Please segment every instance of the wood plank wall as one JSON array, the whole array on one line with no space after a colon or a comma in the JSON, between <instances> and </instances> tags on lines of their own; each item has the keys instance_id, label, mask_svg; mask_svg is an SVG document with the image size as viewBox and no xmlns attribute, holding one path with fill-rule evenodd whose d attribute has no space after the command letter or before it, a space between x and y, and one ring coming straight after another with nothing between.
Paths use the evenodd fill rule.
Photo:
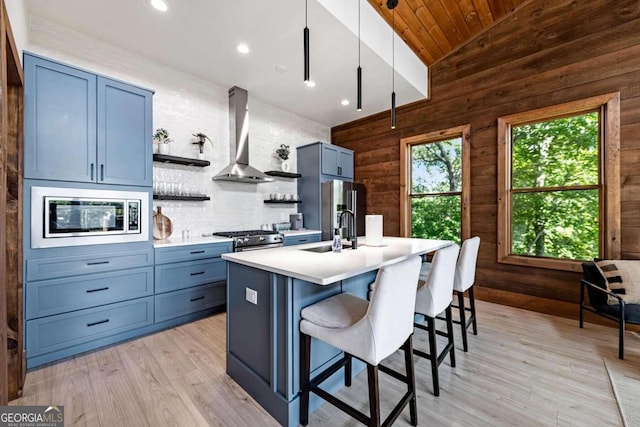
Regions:
<instances>
[{"instance_id":1,"label":"wood plank wall","mask_svg":"<svg viewBox=\"0 0 640 427\"><path fill-rule=\"evenodd\" d=\"M399 235L399 192L400 176L399 139L414 135L469 124L471 129L471 231L482 238L477 274L477 284L490 288L578 303L580 274L497 263L497 119L502 116L617 91L621 93L621 188L622 258L640 260L640 3L636 0L531 0L521 5L516 11L431 67L431 99L403 106L397 110L397 128L391 131L389 111L332 128L332 143L355 150L355 180L365 184L367 192L367 213L384 214L384 232L388 235Z\"/></svg>"}]
</instances>

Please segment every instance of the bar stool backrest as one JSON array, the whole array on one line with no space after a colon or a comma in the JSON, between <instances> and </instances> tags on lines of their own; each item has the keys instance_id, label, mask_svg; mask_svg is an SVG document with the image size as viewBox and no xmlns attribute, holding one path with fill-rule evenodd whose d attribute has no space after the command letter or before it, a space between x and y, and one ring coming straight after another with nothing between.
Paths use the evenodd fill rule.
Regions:
<instances>
[{"instance_id":1,"label":"bar stool backrest","mask_svg":"<svg viewBox=\"0 0 640 427\"><path fill-rule=\"evenodd\" d=\"M459 258L456 267L456 272L454 282L454 290L460 292L464 292L473 285L475 281L476 265L480 242L480 238L476 236L468 239L464 241L461 249Z\"/></svg>"},{"instance_id":2,"label":"bar stool backrest","mask_svg":"<svg viewBox=\"0 0 640 427\"><path fill-rule=\"evenodd\" d=\"M379 361L387 357L400 348L413 332L413 325L416 297L417 284L422 260L417 256L413 256L406 260L381 268L378 273L366 316L369 320L375 345L375 358Z\"/></svg>"},{"instance_id":3,"label":"bar stool backrest","mask_svg":"<svg viewBox=\"0 0 640 427\"><path fill-rule=\"evenodd\" d=\"M459 251L459 247L456 243L437 251L433 258L428 276L426 282L418 288L416 300L416 312L431 317L435 317L447 308L452 301L454 280L456 263Z\"/></svg>"}]
</instances>

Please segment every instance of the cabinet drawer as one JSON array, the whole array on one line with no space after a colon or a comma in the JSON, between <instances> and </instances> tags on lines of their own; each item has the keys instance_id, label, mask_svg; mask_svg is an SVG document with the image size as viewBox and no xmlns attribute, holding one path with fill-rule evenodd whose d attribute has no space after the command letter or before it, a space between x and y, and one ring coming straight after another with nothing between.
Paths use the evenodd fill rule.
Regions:
<instances>
[{"instance_id":1,"label":"cabinet drawer","mask_svg":"<svg viewBox=\"0 0 640 427\"><path fill-rule=\"evenodd\" d=\"M153 294L153 267L142 268L68 278L26 283L26 319L30 319L62 313L151 295Z\"/></svg>"},{"instance_id":2,"label":"cabinet drawer","mask_svg":"<svg viewBox=\"0 0 640 427\"><path fill-rule=\"evenodd\" d=\"M36 259L30 259L26 261L26 281L33 281L49 279L69 276L82 275L128 268L143 267L153 265L153 248L148 250L140 251L126 251L115 253L99 254L83 256L59 257Z\"/></svg>"},{"instance_id":3,"label":"cabinet drawer","mask_svg":"<svg viewBox=\"0 0 640 427\"><path fill-rule=\"evenodd\" d=\"M155 260L156 264L172 263L176 262L197 260L201 259L217 257L219 258L221 254L232 252L232 243L230 242L215 244L181 246L175 247L159 248L155 249Z\"/></svg>"},{"instance_id":4,"label":"cabinet drawer","mask_svg":"<svg viewBox=\"0 0 640 427\"><path fill-rule=\"evenodd\" d=\"M155 266L155 292L158 293L177 290L209 283L226 280L226 262L220 259L213 259L161 265Z\"/></svg>"},{"instance_id":5,"label":"cabinet drawer","mask_svg":"<svg viewBox=\"0 0 640 427\"><path fill-rule=\"evenodd\" d=\"M312 234L297 236L285 236L284 241L284 245L287 246L316 242L320 242L321 238L321 233Z\"/></svg>"},{"instance_id":6,"label":"cabinet drawer","mask_svg":"<svg viewBox=\"0 0 640 427\"><path fill-rule=\"evenodd\" d=\"M143 298L49 317L26 321L26 330L27 352L30 357L62 349L137 328L153 324L153 297Z\"/></svg>"},{"instance_id":7,"label":"cabinet drawer","mask_svg":"<svg viewBox=\"0 0 640 427\"><path fill-rule=\"evenodd\" d=\"M155 321L156 323L218 306L226 303L226 282L220 282L179 291L176 291L155 296Z\"/></svg>"}]
</instances>

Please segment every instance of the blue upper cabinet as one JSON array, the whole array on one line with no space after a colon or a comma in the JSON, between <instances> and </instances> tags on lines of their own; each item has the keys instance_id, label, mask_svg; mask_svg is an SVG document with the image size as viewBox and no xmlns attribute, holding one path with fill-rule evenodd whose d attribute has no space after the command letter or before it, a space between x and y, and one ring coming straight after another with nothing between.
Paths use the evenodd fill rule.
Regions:
<instances>
[{"instance_id":1,"label":"blue upper cabinet","mask_svg":"<svg viewBox=\"0 0 640 427\"><path fill-rule=\"evenodd\" d=\"M321 160L322 164L321 171L323 175L330 175L336 178L346 180L353 180L353 162L354 160L352 151L338 146L326 144L322 144L322 149Z\"/></svg>"},{"instance_id":2,"label":"blue upper cabinet","mask_svg":"<svg viewBox=\"0 0 640 427\"><path fill-rule=\"evenodd\" d=\"M95 179L95 171L97 160L95 147L96 135L96 76L92 74L26 54L24 58L25 82L24 126L25 148L25 178L48 179L89 182Z\"/></svg>"},{"instance_id":3,"label":"blue upper cabinet","mask_svg":"<svg viewBox=\"0 0 640 427\"><path fill-rule=\"evenodd\" d=\"M152 152L151 148L152 134L152 99L151 92L102 77L98 77L97 85L98 109L98 133L97 137L98 183L152 186Z\"/></svg>"},{"instance_id":4,"label":"blue upper cabinet","mask_svg":"<svg viewBox=\"0 0 640 427\"><path fill-rule=\"evenodd\" d=\"M152 186L152 92L39 57L25 53L24 58L25 80L25 178L140 186Z\"/></svg>"}]
</instances>

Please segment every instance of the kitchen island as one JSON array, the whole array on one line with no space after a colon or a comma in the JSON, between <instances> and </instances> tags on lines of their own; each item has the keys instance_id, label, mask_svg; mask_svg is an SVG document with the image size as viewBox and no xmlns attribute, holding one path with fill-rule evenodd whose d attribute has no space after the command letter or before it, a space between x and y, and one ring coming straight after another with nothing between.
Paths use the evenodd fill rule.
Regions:
<instances>
[{"instance_id":1,"label":"kitchen island","mask_svg":"<svg viewBox=\"0 0 640 427\"><path fill-rule=\"evenodd\" d=\"M322 252L330 247L330 241L265 250L225 254L221 257L228 261L227 316L227 373L284 426L296 426L299 422L299 332L300 312L302 308L341 292L349 292L365 299L379 268L404 260L413 255L420 255L451 245L450 241L384 237L382 247L367 246L362 238L357 250L345 249L342 253ZM312 339L311 375L341 357L340 350ZM333 392L343 386L343 371L341 370L322 385ZM310 411L315 410L323 401L311 394ZM364 364L354 360L353 372L354 376L364 368Z\"/></svg>"}]
</instances>

